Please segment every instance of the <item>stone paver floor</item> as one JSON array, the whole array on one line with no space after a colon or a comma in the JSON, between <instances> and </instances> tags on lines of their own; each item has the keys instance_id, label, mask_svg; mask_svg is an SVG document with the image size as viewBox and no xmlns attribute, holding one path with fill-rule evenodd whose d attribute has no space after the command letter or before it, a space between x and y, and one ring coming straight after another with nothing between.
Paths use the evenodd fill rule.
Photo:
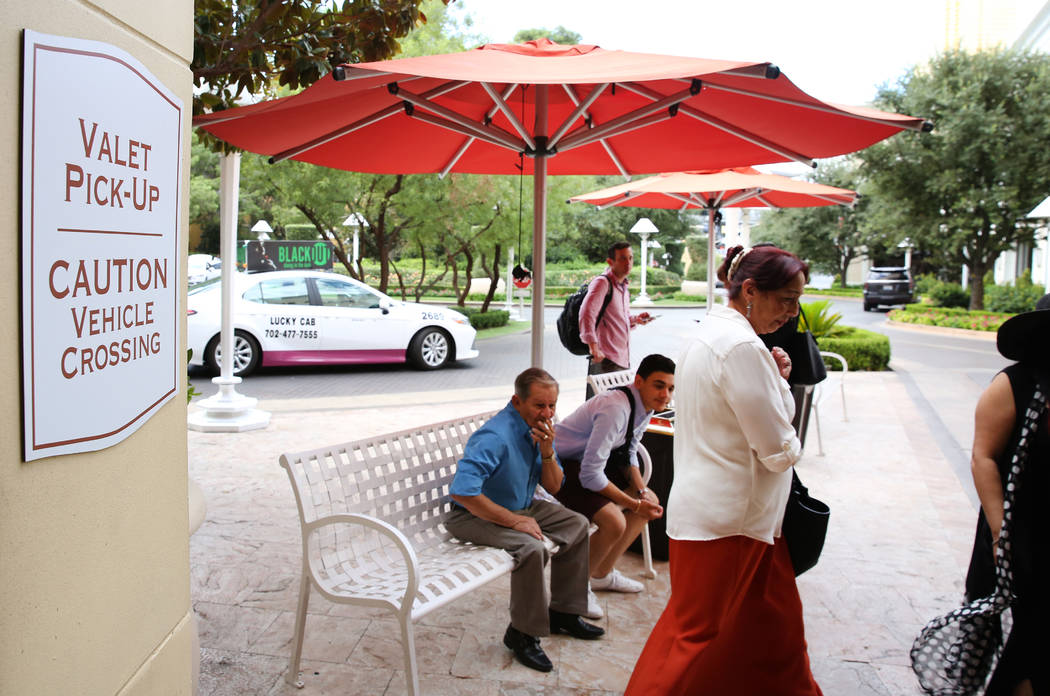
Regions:
<instances>
[{"instance_id":1,"label":"stone paver floor","mask_svg":"<svg viewBox=\"0 0 1050 696\"><path fill-rule=\"evenodd\" d=\"M411 397L327 401L323 410L309 400L263 403L274 415L267 430L236 434L189 433L190 475L202 487L207 503L207 519L191 540L191 598L201 627L201 696L273 694L395 696L406 693L397 624L384 613L334 605L313 593L303 655L304 690L285 683L299 579L300 538L293 494L277 459L280 452L304 449L501 407L507 398L500 390L474 389L416 401ZM820 407L824 456L819 456L814 425L798 472L813 493L832 507L831 527L821 564L799 579L813 670L826 695L919 694L908 660L908 649L923 623L959 603L975 512L962 486L934 444L898 376L888 373L850 373L846 391L849 421L844 423L837 389L828 389ZM426 617L416 630L420 676L426 696L606 696L622 693L634 663L668 596L667 565L657 562L658 576L641 595L599 594L606 612L606 638L591 643L560 636L542 640L556 668L543 675L518 665L499 640L506 625L509 584L505 578ZM564 385L561 413L568 413L582 398L582 384ZM628 554L619 568L640 579L641 558Z\"/></svg>"}]
</instances>

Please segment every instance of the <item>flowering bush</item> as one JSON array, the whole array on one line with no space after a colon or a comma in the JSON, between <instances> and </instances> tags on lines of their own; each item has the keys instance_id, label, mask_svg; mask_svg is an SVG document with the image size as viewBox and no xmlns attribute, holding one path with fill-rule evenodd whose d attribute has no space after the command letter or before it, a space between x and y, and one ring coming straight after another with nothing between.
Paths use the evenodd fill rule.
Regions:
<instances>
[{"instance_id":1,"label":"flowering bush","mask_svg":"<svg viewBox=\"0 0 1050 696\"><path fill-rule=\"evenodd\" d=\"M952 308L932 307L924 305L910 305L903 310L897 309L891 311L888 316L891 320L914 324L955 328L979 331L997 331L999 327L1006 319L1010 318L1013 314L982 311L972 311Z\"/></svg>"}]
</instances>

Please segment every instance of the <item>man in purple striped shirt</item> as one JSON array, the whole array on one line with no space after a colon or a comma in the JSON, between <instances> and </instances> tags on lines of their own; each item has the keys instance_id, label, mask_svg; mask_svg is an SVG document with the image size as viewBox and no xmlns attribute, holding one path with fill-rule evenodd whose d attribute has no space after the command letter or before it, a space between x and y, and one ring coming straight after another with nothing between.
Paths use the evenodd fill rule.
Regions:
<instances>
[{"instance_id":1,"label":"man in purple striped shirt","mask_svg":"<svg viewBox=\"0 0 1050 696\"><path fill-rule=\"evenodd\" d=\"M635 326L648 323L652 318L647 311L631 316L629 309L628 277L633 265L633 252L630 242L623 241L613 244L608 253L607 263L609 268L591 281L587 294L580 308L579 319L581 340L591 348L587 375L600 374L630 369L629 349L630 330ZM594 394L589 384L585 398L590 399ZM611 296L603 313L606 296Z\"/></svg>"}]
</instances>

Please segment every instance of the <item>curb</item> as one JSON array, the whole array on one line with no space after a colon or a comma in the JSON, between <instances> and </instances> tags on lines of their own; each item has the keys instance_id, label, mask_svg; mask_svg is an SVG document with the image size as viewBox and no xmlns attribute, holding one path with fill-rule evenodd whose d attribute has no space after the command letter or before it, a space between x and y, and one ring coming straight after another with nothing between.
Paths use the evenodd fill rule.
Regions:
<instances>
[{"instance_id":1,"label":"curb","mask_svg":"<svg viewBox=\"0 0 1050 696\"><path fill-rule=\"evenodd\" d=\"M934 333L986 341L995 341L997 338L997 332L991 331L978 331L948 327L942 327L908 323L895 321L887 318L885 322L888 326L901 329L919 332Z\"/></svg>"}]
</instances>

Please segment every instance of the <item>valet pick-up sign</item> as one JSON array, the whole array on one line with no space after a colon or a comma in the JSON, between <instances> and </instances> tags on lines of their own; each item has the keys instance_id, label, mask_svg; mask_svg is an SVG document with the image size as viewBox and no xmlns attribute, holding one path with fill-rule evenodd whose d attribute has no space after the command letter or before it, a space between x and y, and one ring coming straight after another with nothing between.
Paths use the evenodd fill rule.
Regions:
<instances>
[{"instance_id":1,"label":"valet pick-up sign","mask_svg":"<svg viewBox=\"0 0 1050 696\"><path fill-rule=\"evenodd\" d=\"M181 156L184 105L133 56L108 44L24 31L22 228L23 240L23 355L25 459L100 449L123 441L178 392L185 370L185 358L178 360L180 318L178 313Z\"/></svg>"}]
</instances>

